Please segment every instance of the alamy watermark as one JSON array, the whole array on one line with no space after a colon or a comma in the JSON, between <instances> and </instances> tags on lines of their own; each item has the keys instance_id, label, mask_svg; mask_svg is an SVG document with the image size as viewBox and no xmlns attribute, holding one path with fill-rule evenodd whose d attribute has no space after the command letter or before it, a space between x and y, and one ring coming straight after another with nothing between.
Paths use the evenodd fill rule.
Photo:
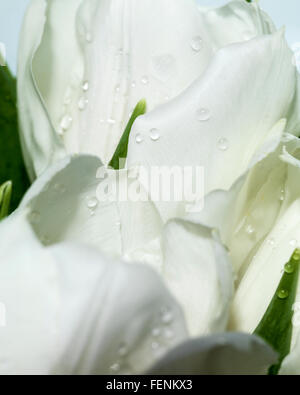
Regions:
<instances>
[{"instance_id":1,"label":"alamy watermark","mask_svg":"<svg viewBox=\"0 0 300 395\"><path fill-rule=\"evenodd\" d=\"M0 42L0 66L4 67L5 65L6 67L6 47L4 43Z\"/></svg>"},{"instance_id":2,"label":"alamy watermark","mask_svg":"<svg viewBox=\"0 0 300 395\"><path fill-rule=\"evenodd\" d=\"M6 307L4 303L0 302L0 328L6 326Z\"/></svg>"},{"instance_id":3,"label":"alamy watermark","mask_svg":"<svg viewBox=\"0 0 300 395\"><path fill-rule=\"evenodd\" d=\"M96 176L99 181L96 194L99 202L124 202L128 201L133 202L144 202L148 201L159 202L185 202L187 212L200 212L203 208L204 184L204 168L199 166L175 166L171 167L167 166L153 166L148 168L141 166L137 166L130 169L118 172L104 167L99 168Z\"/></svg>"}]
</instances>

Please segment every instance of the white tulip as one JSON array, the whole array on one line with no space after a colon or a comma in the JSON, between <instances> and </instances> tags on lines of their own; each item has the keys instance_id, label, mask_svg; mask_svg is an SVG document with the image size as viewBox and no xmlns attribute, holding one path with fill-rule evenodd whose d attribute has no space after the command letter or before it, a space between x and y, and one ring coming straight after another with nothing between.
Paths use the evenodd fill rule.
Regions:
<instances>
[{"instance_id":1,"label":"white tulip","mask_svg":"<svg viewBox=\"0 0 300 395\"><path fill-rule=\"evenodd\" d=\"M28 230L36 253L54 256L52 265L69 273L46 287L45 268L31 261L34 269L21 263L22 252L16 251L15 265L30 274L37 266L37 274L32 280L44 285L37 309L52 311L57 318L68 312L70 321L57 330L62 338L61 355L50 342L56 339L54 333L45 343L23 316L24 332L29 339L38 337L41 353L47 356L42 364L42 354L32 361L32 369L39 365L42 372L107 372L110 366L119 366L113 344L117 339L129 341L130 353L125 365L136 373L149 369L155 360L143 346L151 344L151 335L146 330L158 305L169 304L174 309L175 343L187 342L165 356L154 369L166 372L184 364L193 370L196 362L200 371L205 353L215 349L219 338L191 343L189 338L228 330L229 311L232 307L231 327L238 330L253 331L264 313L278 285L282 267L295 247L288 240L298 240L296 212L299 206L296 179L299 166L297 158L298 142L292 135L300 132L299 78L282 30L276 31L272 23L256 4L234 1L219 9L198 9L192 0L155 0L53 1L33 0L24 22L20 51L18 92L22 143L27 164L32 179L38 176L15 216L0 227L5 234L10 222ZM97 188L103 184L96 176L103 163L107 165L117 146L132 109L143 96L147 100L149 113L137 119L133 126L128 148L127 169L117 172L122 182L133 182L129 174L136 165L149 169L158 166L203 167L205 172L204 189L194 203L206 196L204 211L186 216L188 202L140 201L97 201ZM96 280L112 267L102 253L122 262L113 265L125 279L115 288L109 286L111 279L100 287ZM225 344L238 344L237 365L241 360L241 349L250 353L248 369L252 372L251 340L233 336ZM24 371L26 354L17 342L14 348L7 345L8 356L13 349L14 369ZM292 354L284 361L283 372L297 372L297 329L294 335ZM17 318L19 313L11 281L7 281L5 299ZM230 354L219 353L208 368L226 372L226 357ZM258 370L272 359L265 346L260 345L257 352ZM228 247L239 284L232 306L233 281L232 268L222 241ZM95 333L97 315L108 314L107 326ZM1 270L13 279L8 267L9 251L4 249ZM77 304L88 319L85 323L76 323L74 309ZM138 173L135 180L147 196L149 192L143 173ZM113 303L104 310L101 295L109 292ZM150 265L157 273L131 265L125 261ZM85 258L95 262L95 271L86 272ZM87 301L99 292L100 296L90 312ZM129 288L126 298L118 306L115 297ZM61 243L87 243L90 248L70 247ZM74 284L78 282L82 291L73 302ZM67 297L60 303L56 291L58 286ZM22 302L33 298L25 287ZM144 305L148 307L140 321L135 321ZM44 324L43 315L34 314L40 326ZM164 353L173 348L174 344L164 344ZM71 261L79 267L74 273L69 267ZM79 338L76 353L69 350ZM90 276L89 285L84 289L85 276ZM283 138L283 133L290 133L289 141ZM140 287L140 282L148 283L149 288ZM269 241L275 239L277 250ZM120 317L120 324L111 315Z\"/></svg>"},{"instance_id":2,"label":"white tulip","mask_svg":"<svg viewBox=\"0 0 300 395\"><path fill-rule=\"evenodd\" d=\"M220 88L231 91L233 83L238 89L240 80L244 80L245 96L259 88L262 81L258 78L256 86L249 86L254 80L243 75L258 72L264 46L252 44L257 49L248 54L251 49L246 46L244 51L234 47L218 57L217 65L211 66L211 61L218 50L230 44L261 36L276 31L271 21L259 8L257 4L248 4L243 0L236 0L221 8L213 9L199 9L194 0L109 0L101 1L83 0L33 0L25 18L21 35L18 76L18 86L21 134L27 166L32 179L43 172L50 164L68 154L80 152L94 154L100 157L104 163L109 163L133 108L140 99L145 98L150 110L174 98L205 73L204 81L213 77L219 79L208 96L204 98L200 91L195 111L203 106L211 112L218 109L212 106L211 100L214 96L222 107L224 117L230 103L225 92L218 98ZM269 48L265 56L271 64L284 48ZM271 81L279 65L273 63L275 68L270 77L266 74L260 76ZM234 77L236 82L227 81L227 72ZM290 87L289 75L286 75L287 82L286 93ZM186 126L190 126L191 118L185 118ZM218 76L211 73L218 73L217 66L223 74ZM191 89L198 90L199 82ZM248 108L250 119L253 112ZM269 94L268 88L262 90ZM195 117L194 111L189 116Z\"/></svg>"},{"instance_id":3,"label":"white tulip","mask_svg":"<svg viewBox=\"0 0 300 395\"><path fill-rule=\"evenodd\" d=\"M264 342L255 336L236 334L223 334L192 340L186 324L203 335L226 327L231 290L230 271L224 248L212 237L210 229L183 222L170 223L165 231L164 264L166 271L163 282L152 269L144 265L130 264L105 257L96 248L86 245L89 240L91 244L111 246L117 245L120 230L110 229L102 214L107 211L106 220L115 212L115 206L99 207L92 218L82 201L93 186L89 177L78 178L78 169L92 167L98 160L92 157L80 157L50 170L34 184L23 204L14 214L0 224L0 298L1 305L0 314L6 314L0 321L0 374L134 374L150 372L172 372L236 374L265 374L269 366L276 362L277 356ZM187 249L184 254L183 270L179 268L179 240ZM166 285L177 294L178 302L170 295ZM56 183L63 180L68 182L63 189ZM102 229L108 229L107 237L111 241L103 240L104 233ZM85 243L75 243L68 240L81 240ZM194 299L192 303L186 303L189 297ZM65 243L59 243L61 238L65 239ZM228 366L228 358L233 362ZM93 231L97 226L99 233Z\"/></svg>"}]
</instances>

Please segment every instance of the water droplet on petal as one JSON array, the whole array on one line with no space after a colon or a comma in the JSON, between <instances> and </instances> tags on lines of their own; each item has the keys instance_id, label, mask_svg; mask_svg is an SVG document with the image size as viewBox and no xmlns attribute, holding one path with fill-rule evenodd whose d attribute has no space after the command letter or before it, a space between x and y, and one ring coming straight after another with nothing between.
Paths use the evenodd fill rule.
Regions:
<instances>
[{"instance_id":1,"label":"water droplet on petal","mask_svg":"<svg viewBox=\"0 0 300 395\"><path fill-rule=\"evenodd\" d=\"M161 332L161 329L159 328L154 328L152 331L152 336L155 337L156 337L160 336Z\"/></svg>"},{"instance_id":2,"label":"water droplet on petal","mask_svg":"<svg viewBox=\"0 0 300 395\"><path fill-rule=\"evenodd\" d=\"M255 230L253 226L249 224L249 225L246 226L246 233L249 235L253 235L255 232Z\"/></svg>"},{"instance_id":3,"label":"water droplet on petal","mask_svg":"<svg viewBox=\"0 0 300 395\"><path fill-rule=\"evenodd\" d=\"M271 239L268 239L267 242L269 245L273 247L275 245L275 241L272 237Z\"/></svg>"},{"instance_id":4,"label":"water droplet on petal","mask_svg":"<svg viewBox=\"0 0 300 395\"><path fill-rule=\"evenodd\" d=\"M160 134L158 130L159 129L154 128L150 130L150 136L151 140L156 141L158 141L160 138Z\"/></svg>"},{"instance_id":5,"label":"water droplet on petal","mask_svg":"<svg viewBox=\"0 0 300 395\"><path fill-rule=\"evenodd\" d=\"M193 50L193 51L197 52L201 51L201 50L203 46L203 41L201 37L199 36L197 36L193 38L191 42L191 47Z\"/></svg>"},{"instance_id":6,"label":"water droplet on petal","mask_svg":"<svg viewBox=\"0 0 300 395\"><path fill-rule=\"evenodd\" d=\"M223 151L227 151L229 147L229 143L227 139L225 138L220 138L218 141L217 145L219 150Z\"/></svg>"},{"instance_id":7,"label":"water droplet on petal","mask_svg":"<svg viewBox=\"0 0 300 395\"><path fill-rule=\"evenodd\" d=\"M289 244L293 247L296 247L297 243L297 240L295 239L291 239L293 240L290 240Z\"/></svg>"},{"instance_id":8,"label":"water droplet on petal","mask_svg":"<svg viewBox=\"0 0 300 395\"><path fill-rule=\"evenodd\" d=\"M141 133L137 133L135 139L136 143L139 144L143 142L144 141L143 137Z\"/></svg>"},{"instance_id":9,"label":"water droplet on petal","mask_svg":"<svg viewBox=\"0 0 300 395\"><path fill-rule=\"evenodd\" d=\"M40 222L41 216L40 212L36 211L32 211L29 216L29 220L32 224L36 224Z\"/></svg>"},{"instance_id":10,"label":"water droplet on petal","mask_svg":"<svg viewBox=\"0 0 300 395\"><path fill-rule=\"evenodd\" d=\"M98 205L98 201L96 197L91 197L93 198L88 198L87 201L87 207L90 209L95 209Z\"/></svg>"},{"instance_id":11,"label":"water droplet on petal","mask_svg":"<svg viewBox=\"0 0 300 395\"><path fill-rule=\"evenodd\" d=\"M295 269L295 267L293 263L291 262L287 262L289 263L286 263L284 267L284 271L288 274L290 274L294 273Z\"/></svg>"},{"instance_id":12,"label":"water droplet on petal","mask_svg":"<svg viewBox=\"0 0 300 395\"><path fill-rule=\"evenodd\" d=\"M120 363L117 362L115 363L114 364L110 366L110 371L114 373L116 373L120 371L121 367Z\"/></svg>"},{"instance_id":13,"label":"water droplet on petal","mask_svg":"<svg viewBox=\"0 0 300 395\"><path fill-rule=\"evenodd\" d=\"M294 253L292 257L293 260L298 261L300 260L300 250L297 249Z\"/></svg>"},{"instance_id":14,"label":"water droplet on petal","mask_svg":"<svg viewBox=\"0 0 300 395\"><path fill-rule=\"evenodd\" d=\"M88 81L84 81L82 85L82 89L85 93L86 92L89 90L89 82Z\"/></svg>"},{"instance_id":15,"label":"water droplet on petal","mask_svg":"<svg viewBox=\"0 0 300 395\"><path fill-rule=\"evenodd\" d=\"M92 36L91 32L87 32L85 38L88 43L91 43L92 41Z\"/></svg>"},{"instance_id":16,"label":"water droplet on petal","mask_svg":"<svg viewBox=\"0 0 300 395\"><path fill-rule=\"evenodd\" d=\"M152 350L156 350L159 349L159 343L157 342L152 342L151 345Z\"/></svg>"},{"instance_id":17,"label":"water droplet on petal","mask_svg":"<svg viewBox=\"0 0 300 395\"><path fill-rule=\"evenodd\" d=\"M279 199L280 201L284 201L285 199L285 191L283 188L280 192Z\"/></svg>"},{"instance_id":18,"label":"water droplet on petal","mask_svg":"<svg viewBox=\"0 0 300 395\"><path fill-rule=\"evenodd\" d=\"M111 118L107 120L107 123L110 125L114 125L116 122L117 121Z\"/></svg>"},{"instance_id":19,"label":"water droplet on petal","mask_svg":"<svg viewBox=\"0 0 300 395\"><path fill-rule=\"evenodd\" d=\"M147 85L149 82L149 78L147 76L143 76L141 79L141 82L145 85Z\"/></svg>"},{"instance_id":20,"label":"water droplet on petal","mask_svg":"<svg viewBox=\"0 0 300 395\"><path fill-rule=\"evenodd\" d=\"M164 334L165 338L168 339L172 339L174 336L174 332L170 329L165 329Z\"/></svg>"},{"instance_id":21,"label":"water droplet on petal","mask_svg":"<svg viewBox=\"0 0 300 395\"><path fill-rule=\"evenodd\" d=\"M278 298L283 300L288 298L289 294L290 293L286 290L284 289L280 289L282 290L279 290L277 294Z\"/></svg>"},{"instance_id":22,"label":"water droplet on petal","mask_svg":"<svg viewBox=\"0 0 300 395\"><path fill-rule=\"evenodd\" d=\"M120 357L123 357L127 355L128 351L127 345L124 343L122 344L121 344L119 348L118 353Z\"/></svg>"},{"instance_id":23,"label":"water droplet on petal","mask_svg":"<svg viewBox=\"0 0 300 395\"><path fill-rule=\"evenodd\" d=\"M59 193L63 193L66 191L66 187L63 184L57 183L54 186L54 188L55 192Z\"/></svg>"},{"instance_id":24,"label":"water droplet on petal","mask_svg":"<svg viewBox=\"0 0 300 395\"><path fill-rule=\"evenodd\" d=\"M83 111L83 109L84 111L88 103L88 99L87 99L83 97L82 96L79 100L78 105L79 110Z\"/></svg>"},{"instance_id":25,"label":"water droplet on petal","mask_svg":"<svg viewBox=\"0 0 300 395\"><path fill-rule=\"evenodd\" d=\"M199 108L201 109L197 110L197 117L198 121L205 122L203 121L208 121L211 117L211 113L209 109L205 108Z\"/></svg>"},{"instance_id":26,"label":"water droplet on petal","mask_svg":"<svg viewBox=\"0 0 300 395\"><path fill-rule=\"evenodd\" d=\"M70 115L66 115L61 119L60 126L62 131L64 132L68 130L71 126L73 121L72 117Z\"/></svg>"},{"instance_id":27,"label":"water droplet on petal","mask_svg":"<svg viewBox=\"0 0 300 395\"><path fill-rule=\"evenodd\" d=\"M173 320L173 315L171 311L167 310L163 311L162 312L161 319L163 324L167 325L171 323Z\"/></svg>"}]
</instances>

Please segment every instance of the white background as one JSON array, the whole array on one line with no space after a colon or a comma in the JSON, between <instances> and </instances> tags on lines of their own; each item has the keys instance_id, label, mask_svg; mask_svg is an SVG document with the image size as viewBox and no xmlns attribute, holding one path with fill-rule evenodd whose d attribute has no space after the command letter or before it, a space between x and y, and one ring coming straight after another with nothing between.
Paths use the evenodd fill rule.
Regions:
<instances>
[{"instance_id":1,"label":"white background","mask_svg":"<svg viewBox=\"0 0 300 395\"><path fill-rule=\"evenodd\" d=\"M18 39L23 16L26 8L30 1L31 0L0 0L0 42L4 43L6 47L8 63L14 72L16 68ZM260 0L261 7L270 14L278 27L285 25L287 29L287 35L288 41L292 44L296 42L300 42L300 0ZM227 0L198 0L199 4L205 6L226 4Z\"/></svg>"}]
</instances>

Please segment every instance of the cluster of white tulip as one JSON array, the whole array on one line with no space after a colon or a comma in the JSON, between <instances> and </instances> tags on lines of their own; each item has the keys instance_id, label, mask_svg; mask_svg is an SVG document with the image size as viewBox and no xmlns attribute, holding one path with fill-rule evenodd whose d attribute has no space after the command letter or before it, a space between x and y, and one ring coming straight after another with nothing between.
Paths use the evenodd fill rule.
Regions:
<instances>
[{"instance_id":1,"label":"cluster of white tulip","mask_svg":"<svg viewBox=\"0 0 300 395\"><path fill-rule=\"evenodd\" d=\"M26 165L33 183L18 209L0 224L0 298L5 316L0 323L0 373L82 374L191 373L209 373L264 374L277 360L277 355L265 341L253 334L267 310L280 282L284 266L300 243L300 123L299 76L282 30L278 31L256 2L234 0L219 8L200 8L194 0L32 0L24 21L20 44L18 78L18 101L20 133ZM109 170L130 184L134 178L140 189L146 189L144 180L137 168L201 166L204 170L204 187L194 204L204 201L202 210L191 210L191 201L169 202L148 199L141 201L100 201L95 194L101 182L96 176L99 168L107 167L124 138L126 166ZM294 325L290 353L283 361L280 374L300 374L300 325ZM136 105L143 97L147 102L147 113L130 119ZM282 288L279 298L288 299ZM298 292L293 303L300 304Z\"/></svg>"}]
</instances>

